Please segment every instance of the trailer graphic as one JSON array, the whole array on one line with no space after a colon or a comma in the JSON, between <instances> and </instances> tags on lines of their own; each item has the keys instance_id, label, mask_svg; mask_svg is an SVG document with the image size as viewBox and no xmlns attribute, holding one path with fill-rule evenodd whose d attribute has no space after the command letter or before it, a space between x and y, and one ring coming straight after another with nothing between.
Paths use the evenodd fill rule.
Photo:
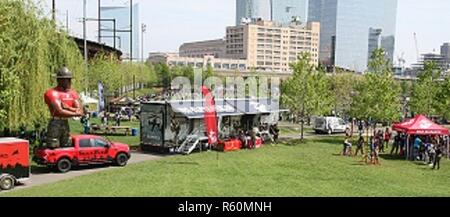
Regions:
<instances>
[{"instance_id":1,"label":"trailer graphic","mask_svg":"<svg viewBox=\"0 0 450 217\"><path fill-rule=\"evenodd\" d=\"M27 140L23 140L14 138L0 138L0 189L5 190L9 190L13 188L16 183L24 181L30 177L29 149L29 143Z\"/></svg>"}]
</instances>

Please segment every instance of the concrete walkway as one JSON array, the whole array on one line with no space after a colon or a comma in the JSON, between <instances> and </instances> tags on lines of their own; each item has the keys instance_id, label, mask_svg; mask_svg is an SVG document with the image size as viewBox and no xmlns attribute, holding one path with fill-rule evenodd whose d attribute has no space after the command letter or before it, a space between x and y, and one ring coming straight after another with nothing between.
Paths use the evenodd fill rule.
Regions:
<instances>
[{"instance_id":1,"label":"concrete walkway","mask_svg":"<svg viewBox=\"0 0 450 217\"><path fill-rule=\"evenodd\" d=\"M93 165L91 166L83 166L78 168L74 168L67 173L62 174L49 171L46 167L33 167L32 171L32 175L30 179L22 184L20 184L13 189L12 191L41 185L51 183L53 183L85 175L96 173L102 171L113 169L118 167L106 165ZM166 156L160 155L150 154L133 151L131 153L131 158L128 162L128 165L148 161L161 159ZM1 194L4 192L0 192L0 196Z\"/></svg>"}]
</instances>

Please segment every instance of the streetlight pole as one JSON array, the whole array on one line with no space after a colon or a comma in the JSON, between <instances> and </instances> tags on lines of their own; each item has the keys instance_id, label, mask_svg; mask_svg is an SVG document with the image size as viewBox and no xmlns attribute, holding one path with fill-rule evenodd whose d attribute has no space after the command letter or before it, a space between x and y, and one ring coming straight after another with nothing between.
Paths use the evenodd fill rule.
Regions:
<instances>
[{"instance_id":1,"label":"streetlight pole","mask_svg":"<svg viewBox=\"0 0 450 217\"><path fill-rule=\"evenodd\" d=\"M98 0L98 42L101 43L101 29L100 31L101 27L101 0Z\"/></svg>"},{"instance_id":2,"label":"streetlight pole","mask_svg":"<svg viewBox=\"0 0 450 217\"><path fill-rule=\"evenodd\" d=\"M53 22L56 22L56 5L55 1L57 0L52 0L52 18Z\"/></svg>"},{"instance_id":3,"label":"streetlight pole","mask_svg":"<svg viewBox=\"0 0 450 217\"><path fill-rule=\"evenodd\" d=\"M66 10L66 28L68 34L69 32L69 12L70 11Z\"/></svg>"},{"instance_id":4,"label":"streetlight pole","mask_svg":"<svg viewBox=\"0 0 450 217\"><path fill-rule=\"evenodd\" d=\"M141 56L142 62L145 62L144 57L144 34L146 31L146 26L147 28L146 24L142 23L141 28L142 32L141 41Z\"/></svg>"},{"instance_id":5,"label":"streetlight pole","mask_svg":"<svg viewBox=\"0 0 450 217\"><path fill-rule=\"evenodd\" d=\"M135 90L136 89L135 84L135 75L133 75L133 99L136 99L136 95Z\"/></svg>"},{"instance_id":6,"label":"streetlight pole","mask_svg":"<svg viewBox=\"0 0 450 217\"><path fill-rule=\"evenodd\" d=\"M84 53L85 69L86 76L88 72L88 52L87 48L86 31L86 10L87 12L86 5L86 0L83 0L83 30L84 48ZM87 82L85 82L86 87L85 88L85 94L87 94Z\"/></svg>"},{"instance_id":7,"label":"streetlight pole","mask_svg":"<svg viewBox=\"0 0 450 217\"><path fill-rule=\"evenodd\" d=\"M132 63L133 59L133 36L132 38L133 34L133 9L132 11L133 6L133 2L134 1L130 0L130 60Z\"/></svg>"},{"instance_id":8,"label":"streetlight pole","mask_svg":"<svg viewBox=\"0 0 450 217\"><path fill-rule=\"evenodd\" d=\"M108 21L113 22L113 39L114 37L113 45L115 49L116 47L116 31L117 33L116 24L116 19L94 19L90 18L90 20L88 17L87 21L97 21L99 22L104 21ZM99 35L102 29L100 27L99 30ZM100 35L97 37L102 38L102 36Z\"/></svg>"}]
</instances>

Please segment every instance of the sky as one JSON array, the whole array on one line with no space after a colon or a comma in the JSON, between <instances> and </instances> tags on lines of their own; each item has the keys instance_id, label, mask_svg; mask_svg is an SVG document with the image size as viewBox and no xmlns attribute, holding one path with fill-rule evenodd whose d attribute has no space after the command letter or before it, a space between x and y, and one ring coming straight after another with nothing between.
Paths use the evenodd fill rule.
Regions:
<instances>
[{"instance_id":1,"label":"sky","mask_svg":"<svg viewBox=\"0 0 450 217\"><path fill-rule=\"evenodd\" d=\"M147 24L147 32L144 36L144 53L155 52L177 52L180 45L185 42L223 38L225 34L225 27L234 25L235 19L235 0L134 0L133 3L140 3L140 22ZM414 36L416 32L419 53L440 52L440 46L445 42L450 42L450 0L398 0L396 46L395 60L403 55L407 65L417 62L417 55ZM83 0L56 0L57 17L61 24L65 27L67 11L69 20L69 30L73 35L82 36L83 30L80 20L83 15ZM97 18L97 10L98 0L86 0L88 5L87 18ZM88 39L96 40L97 23L91 22L87 24ZM101 0L103 6L118 5L126 5L129 0ZM51 0L39 0L50 17Z\"/></svg>"}]
</instances>

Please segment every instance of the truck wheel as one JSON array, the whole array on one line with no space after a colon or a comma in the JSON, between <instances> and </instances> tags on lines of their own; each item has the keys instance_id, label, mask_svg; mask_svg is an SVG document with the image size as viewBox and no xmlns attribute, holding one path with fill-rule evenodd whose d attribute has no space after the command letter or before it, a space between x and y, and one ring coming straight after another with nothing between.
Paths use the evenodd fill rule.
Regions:
<instances>
[{"instance_id":1,"label":"truck wheel","mask_svg":"<svg viewBox=\"0 0 450 217\"><path fill-rule=\"evenodd\" d=\"M15 181L13 177L11 176L5 176L0 179L0 188L3 190L12 190L10 189L14 188Z\"/></svg>"},{"instance_id":2,"label":"truck wheel","mask_svg":"<svg viewBox=\"0 0 450 217\"><path fill-rule=\"evenodd\" d=\"M120 153L116 156L115 163L116 165L122 167L126 165L128 160L128 156L124 153Z\"/></svg>"},{"instance_id":3,"label":"truck wheel","mask_svg":"<svg viewBox=\"0 0 450 217\"><path fill-rule=\"evenodd\" d=\"M64 159L60 159L57 163L56 167L57 171L61 173L65 173L69 171L71 169L72 163L66 158L62 158Z\"/></svg>"}]
</instances>

